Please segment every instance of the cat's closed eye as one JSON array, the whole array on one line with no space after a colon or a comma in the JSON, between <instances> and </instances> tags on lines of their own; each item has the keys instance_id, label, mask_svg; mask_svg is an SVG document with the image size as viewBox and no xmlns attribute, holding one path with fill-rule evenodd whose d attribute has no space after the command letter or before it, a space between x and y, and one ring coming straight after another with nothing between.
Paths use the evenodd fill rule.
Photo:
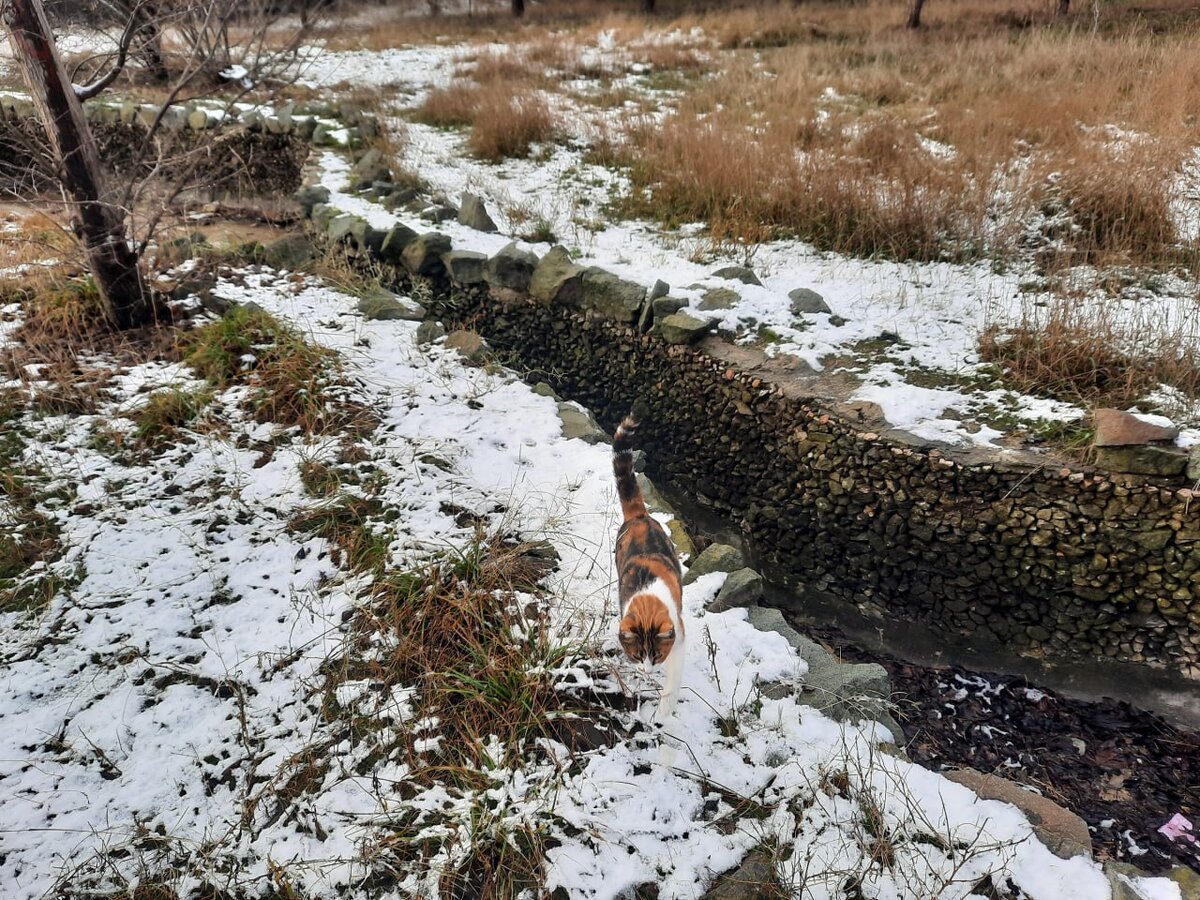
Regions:
<instances>
[{"instance_id":1,"label":"cat's closed eye","mask_svg":"<svg viewBox=\"0 0 1200 900\"><path fill-rule=\"evenodd\" d=\"M669 631L659 633L655 636L657 640L673 640L675 637L675 633L674 629L667 630Z\"/></svg>"}]
</instances>

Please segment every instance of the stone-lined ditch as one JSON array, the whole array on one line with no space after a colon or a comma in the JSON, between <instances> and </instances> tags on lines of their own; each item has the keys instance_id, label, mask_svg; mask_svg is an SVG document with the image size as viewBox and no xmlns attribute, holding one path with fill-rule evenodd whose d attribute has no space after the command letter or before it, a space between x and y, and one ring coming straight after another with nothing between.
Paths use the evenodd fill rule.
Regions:
<instances>
[{"instance_id":1,"label":"stone-lined ditch","mask_svg":"<svg viewBox=\"0 0 1200 900\"><path fill-rule=\"evenodd\" d=\"M324 204L323 188L309 188L299 199L320 231L378 266L397 289L408 292L416 278L433 315L483 334L504 361L594 411L603 425L614 423L639 399L651 410L642 433L651 475L741 531L753 554L787 590L790 607L855 619L862 629L903 632L899 644L923 638L943 662L1001 660L985 668L1010 668L1066 690L1121 696L1184 720L1200 721L1200 601L1200 524L1183 481L1116 475L1015 452L950 454L888 427L872 404L849 402L845 385L711 335L640 286L601 270L576 266L562 247L541 259L512 245L492 257L452 248L449 237L396 225L384 232Z\"/></svg>"}]
</instances>

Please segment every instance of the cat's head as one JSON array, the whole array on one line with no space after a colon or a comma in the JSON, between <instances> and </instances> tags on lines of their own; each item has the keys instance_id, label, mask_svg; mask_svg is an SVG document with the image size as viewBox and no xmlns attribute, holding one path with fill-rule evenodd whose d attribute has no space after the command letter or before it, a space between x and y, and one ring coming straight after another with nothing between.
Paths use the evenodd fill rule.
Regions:
<instances>
[{"instance_id":1,"label":"cat's head","mask_svg":"<svg viewBox=\"0 0 1200 900\"><path fill-rule=\"evenodd\" d=\"M667 609L660 598L652 594L639 594L633 598L619 624L619 639L623 650L630 659L646 666L662 664L671 652L676 638L675 629Z\"/></svg>"}]
</instances>

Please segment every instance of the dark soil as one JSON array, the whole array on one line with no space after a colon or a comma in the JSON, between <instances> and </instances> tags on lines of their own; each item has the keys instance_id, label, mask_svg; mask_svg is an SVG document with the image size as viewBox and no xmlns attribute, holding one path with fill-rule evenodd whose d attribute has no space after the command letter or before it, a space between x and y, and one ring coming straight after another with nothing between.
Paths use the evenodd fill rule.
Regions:
<instances>
[{"instance_id":1,"label":"dark soil","mask_svg":"<svg viewBox=\"0 0 1200 900\"><path fill-rule=\"evenodd\" d=\"M796 625L850 661L877 662L888 670L898 704L897 720L903 728L907 752L914 761L936 770L966 766L1028 785L1082 817L1090 827L1097 859L1114 858L1127 861L1155 875L1181 863L1200 872L1200 844L1171 840L1157 830L1179 812L1200 830L1200 734L1179 729L1156 716L1112 699L1095 702L1071 699L1017 677L970 671L956 667L929 668L861 650L836 631Z\"/></svg>"}]
</instances>

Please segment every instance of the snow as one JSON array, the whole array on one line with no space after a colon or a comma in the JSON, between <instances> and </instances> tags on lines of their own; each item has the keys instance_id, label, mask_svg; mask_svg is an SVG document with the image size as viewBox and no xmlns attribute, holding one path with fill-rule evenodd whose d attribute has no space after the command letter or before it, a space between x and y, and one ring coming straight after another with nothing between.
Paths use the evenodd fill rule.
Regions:
<instances>
[{"instance_id":1,"label":"snow","mask_svg":"<svg viewBox=\"0 0 1200 900\"><path fill-rule=\"evenodd\" d=\"M55 512L69 552L55 567L80 572L80 581L33 619L6 615L0 629L0 821L4 822L0 896L33 899L107 847L134 850L125 872L136 873L139 829L158 831L176 848L205 847L177 870L184 885L197 884L200 860L245 883L265 883L270 865L280 865L313 896L330 897L365 874L358 850L403 807L425 810L430 831L467 839L472 803L435 787L404 800L405 767L385 762L364 779L319 714L316 672L341 644L341 614L353 604L358 580L338 571L322 541L290 533L288 518L310 505L296 474L299 461L331 451L329 440L303 438L238 418L235 389L216 399L233 428L172 446L158 460L117 461L92 448L90 428L130 408L147 390L194 383L184 366L152 363L130 369L117 378L110 407L95 416L31 421L33 454L76 498ZM840 725L800 703L795 693L764 695L762 685L802 681L806 666L779 635L755 631L741 609L711 615L702 608L722 584L720 574L703 577L685 589L687 640L683 691L674 720L583 758L578 770L494 771L489 803L503 822L542 822L560 840L549 856L547 878L576 898L614 898L636 883L655 881L662 897L690 897L768 838L793 849L784 872L802 898L833 898L846 869L862 869L866 897L968 897L969 879L1003 871L1033 900L1094 900L1107 895L1101 868L1083 857L1060 861L1037 842L1022 814L879 750L884 728ZM413 322L363 322L350 298L311 281L288 280L262 270L219 283L218 295L258 303L344 355L361 396L382 418L377 432L363 441L383 477L383 505L403 511L389 552L398 564L470 537L441 507L446 500L515 525L527 539L549 538L563 558L551 581L556 627L615 648L612 548L618 513L607 448L563 438L555 406L507 372L465 368L449 350L415 346ZM870 798L895 833L942 833L967 850L944 853L929 843L897 839L895 868L872 867L863 844L862 798ZM314 745L330 764L313 791L287 803L274 793ZM378 704L398 726L412 719L408 689L374 699L359 681L340 685L339 703ZM649 721L657 683L618 663L645 701L631 715ZM765 815L721 827L737 796L760 802ZM402 896L429 896L434 876L402 872ZM413 724L427 748L439 740L436 720ZM835 772L845 772L849 800L827 786ZM418 461L430 451L451 462L450 472ZM252 443L270 438L277 448L266 460ZM1146 879L1147 888L1169 897L1161 879Z\"/></svg>"}]
</instances>

